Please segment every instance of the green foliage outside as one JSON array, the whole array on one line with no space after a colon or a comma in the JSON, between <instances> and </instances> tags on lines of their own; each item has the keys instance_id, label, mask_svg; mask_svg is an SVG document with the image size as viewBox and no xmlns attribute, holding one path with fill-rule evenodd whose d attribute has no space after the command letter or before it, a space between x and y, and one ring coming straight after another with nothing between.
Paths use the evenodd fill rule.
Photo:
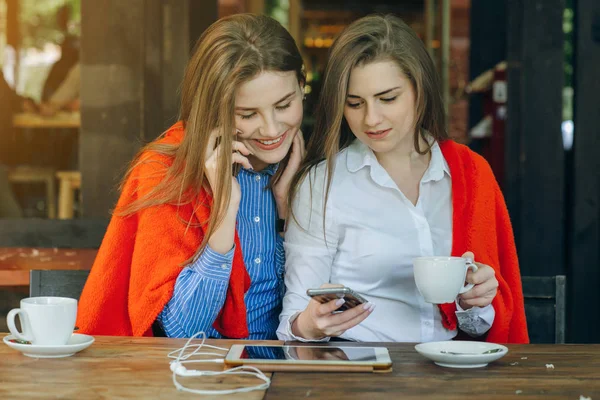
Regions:
<instances>
[{"instance_id":1,"label":"green foliage outside","mask_svg":"<svg viewBox=\"0 0 600 400\"><path fill-rule=\"evenodd\" d=\"M68 17L69 23L67 27L67 32L74 35L79 36L80 31L81 9L81 5L80 0L20 0L21 11L20 26L23 48L34 47L42 48L44 44L50 42L59 44L64 37L64 33L59 26L57 18L57 13L61 7L67 5L70 9L70 13Z\"/></svg>"},{"instance_id":2,"label":"green foliage outside","mask_svg":"<svg viewBox=\"0 0 600 400\"><path fill-rule=\"evenodd\" d=\"M280 22L284 27L289 28L289 0L265 0L265 13Z\"/></svg>"}]
</instances>

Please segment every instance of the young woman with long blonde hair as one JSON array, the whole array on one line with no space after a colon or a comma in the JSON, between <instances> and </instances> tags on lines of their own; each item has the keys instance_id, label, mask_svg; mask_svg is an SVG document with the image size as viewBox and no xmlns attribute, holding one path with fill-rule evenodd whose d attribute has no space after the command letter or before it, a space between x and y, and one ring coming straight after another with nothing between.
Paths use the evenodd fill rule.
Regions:
<instances>
[{"instance_id":1,"label":"young woman with long blonde hair","mask_svg":"<svg viewBox=\"0 0 600 400\"><path fill-rule=\"evenodd\" d=\"M500 342L524 342L528 341L517 257L509 217L502 195L488 164L469 149L448 139L440 86L434 65L423 44L411 28L395 16L367 16L349 25L334 42L329 55L316 116L316 125L307 147L307 156L292 184L290 196L293 207L286 234L286 292L278 335L283 340L327 340L332 337L362 341L406 341L417 342L452 339L461 331L470 336ZM438 306L426 303L415 286L412 259L421 256L451 256L475 258L479 269L466 275L475 288L457 297L455 302ZM369 302L340 313L334 313L345 301L341 299L322 304L307 297L306 290L324 284L340 284L350 287Z\"/></svg>"},{"instance_id":2,"label":"young woman with long blonde hair","mask_svg":"<svg viewBox=\"0 0 600 400\"><path fill-rule=\"evenodd\" d=\"M77 324L82 332L109 335L150 335L160 329L169 336L189 337L202 330L210 337L274 339L282 300L284 258L281 231L282 222L287 216L287 195L292 177L297 170L305 150L300 126L303 113L303 62L292 37L277 21L265 16L242 14L218 20L203 33L187 66L183 82L180 120L156 140L143 148L134 160L123 182L121 196L81 297Z\"/></svg>"}]
</instances>

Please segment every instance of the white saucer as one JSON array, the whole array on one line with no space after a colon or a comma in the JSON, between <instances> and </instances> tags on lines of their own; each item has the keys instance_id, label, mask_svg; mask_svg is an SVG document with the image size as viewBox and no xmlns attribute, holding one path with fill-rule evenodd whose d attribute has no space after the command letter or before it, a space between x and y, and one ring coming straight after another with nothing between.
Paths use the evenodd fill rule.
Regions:
<instances>
[{"instance_id":1,"label":"white saucer","mask_svg":"<svg viewBox=\"0 0 600 400\"><path fill-rule=\"evenodd\" d=\"M87 335L74 333L71 337L66 345L39 345L15 343L10 341L16 338L12 335L8 335L3 338L4 343L10 347L21 352L26 356L36 358L57 358L68 357L90 346L95 341L94 337Z\"/></svg>"},{"instance_id":2,"label":"white saucer","mask_svg":"<svg viewBox=\"0 0 600 400\"><path fill-rule=\"evenodd\" d=\"M416 351L427 358L431 359L436 364L440 366L454 368L477 368L486 366L488 363L499 359L508 353L508 348L502 345L484 342L466 341L442 341L436 342L421 343L415 346ZM500 349L499 352L488 354L480 354L493 349ZM454 354L442 353L442 351L458 353L465 353L463 354Z\"/></svg>"}]
</instances>

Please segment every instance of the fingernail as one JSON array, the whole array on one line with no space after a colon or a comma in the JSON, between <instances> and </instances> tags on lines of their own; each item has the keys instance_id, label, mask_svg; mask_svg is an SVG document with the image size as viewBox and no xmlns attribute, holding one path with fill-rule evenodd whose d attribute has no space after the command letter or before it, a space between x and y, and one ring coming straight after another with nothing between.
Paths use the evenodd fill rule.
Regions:
<instances>
[{"instance_id":1,"label":"fingernail","mask_svg":"<svg viewBox=\"0 0 600 400\"><path fill-rule=\"evenodd\" d=\"M369 311L371 307L374 304L370 303L366 303L363 305L363 309Z\"/></svg>"},{"instance_id":2,"label":"fingernail","mask_svg":"<svg viewBox=\"0 0 600 400\"><path fill-rule=\"evenodd\" d=\"M371 312L375 310L374 309L376 308L376 305L373 303L372 303L369 311Z\"/></svg>"},{"instance_id":3,"label":"fingernail","mask_svg":"<svg viewBox=\"0 0 600 400\"><path fill-rule=\"evenodd\" d=\"M345 303L345 299L341 298L342 299L338 299L335 304L338 306L340 306L344 304Z\"/></svg>"}]
</instances>

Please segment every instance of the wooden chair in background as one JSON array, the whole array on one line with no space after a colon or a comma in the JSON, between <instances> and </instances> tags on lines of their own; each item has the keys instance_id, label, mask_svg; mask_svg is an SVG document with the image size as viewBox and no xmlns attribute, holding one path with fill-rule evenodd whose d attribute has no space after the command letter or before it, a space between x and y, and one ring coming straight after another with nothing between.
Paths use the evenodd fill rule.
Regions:
<instances>
[{"instance_id":1,"label":"wooden chair in background","mask_svg":"<svg viewBox=\"0 0 600 400\"><path fill-rule=\"evenodd\" d=\"M59 181L59 200L58 219L72 219L74 215L74 201L76 192L79 192L81 185L81 172L77 171L58 171L55 176ZM81 199L79 199L79 203L81 204Z\"/></svg>"},{"instance_id":2,"label":"wooden chair in background","mask_svg":"<svg viewBox=\"0 0 600 400\"><path fill-rule=\"evenodd\" d=\"M11 183L41 183L45 185L46 191L46 205L47 215L49 219L56 219L56 197L55 170L52 168L46 167L24 166L9 167L8 178Z\"/></svg>"},{"instance_id":3,"label":"wooden chair in background","mask_svg":"<svg viewBox=\"0 0 600 400\"><path fill-rule=\"evenodd\" d=\"M89 274L89 270L32 270L30 273L30 297L41 296L55 296L79 299L87 278Z\"/></svg>"},{"instance_id":4,"label":"wooden chair in background","mask_svg":"<svg viewBox=\"0 0 600 400\"><path fill-rule=\"evenodd\" d=\"M560 344L565 343L566 329L566 277L562 275L555 276L522 276L523 291L528 329L531 343L556 343Z\"/></svg>"}]
</instances>

